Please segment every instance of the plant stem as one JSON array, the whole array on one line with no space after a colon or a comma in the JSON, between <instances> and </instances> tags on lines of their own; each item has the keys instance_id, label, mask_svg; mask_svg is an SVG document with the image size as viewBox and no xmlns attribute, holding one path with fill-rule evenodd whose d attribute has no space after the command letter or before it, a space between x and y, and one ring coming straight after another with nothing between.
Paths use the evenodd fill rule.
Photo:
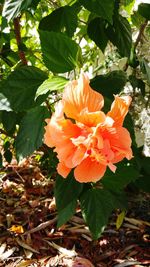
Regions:
<instances>
[{"instance_id":1,"label":"plant stem","mask_svg":"<svg viewBox=\"0 0 150 267\"><path fill-rule=\"evenodd\" d=\"M20 18L18 17L14 19L14 29L17 43L18 49L18 51L19 57L23 65L27 65L27 62L24 51L22 50L20 46L21 46L22 41L21 40L20 25Z\"/></svg>"}]
</instances>

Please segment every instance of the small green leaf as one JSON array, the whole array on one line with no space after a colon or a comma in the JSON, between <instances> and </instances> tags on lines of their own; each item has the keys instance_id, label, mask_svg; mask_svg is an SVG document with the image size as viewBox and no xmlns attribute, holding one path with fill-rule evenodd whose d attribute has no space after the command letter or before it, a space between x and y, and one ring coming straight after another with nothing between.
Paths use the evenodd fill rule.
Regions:
<instances>
[{"instance_id":1,"label":"small green leaf","mask_svg":"<svg viewBox=\"0 0 150 267\"><path fill-rule=\"evenodd\" d=\"M32 1L33 0L5 0L3 8L2 16L7 18L8 21L10 21L10 20L19 16L22 10L26 10L30 5Z\"/></svg>"},{"instance_id":2,"label":"small green leaf","mask_svg":"<svg viewBox=\"0 0 150 267\"><path fill-rule=\"evenodd\" d=\"M2 121L4 129L8 132L13 130L15 128L17 119L17 114L15 112L11 112L3 111L2 116Z\"/></svg>"},{"instance_id":3,"label":"small green leaf","mask_svg":"<svg viewBox=\"0 0 150 267\"><path fill-rule=\"evenodd\" d=\"M48 69L55 73L63 73L74 69L77 65L77 59L79 48L79 46L71 39L64 34L62 33L53 32L43 31L40 30L40 34L41 46L43 55L43 59Z\"/></svg>"},{"instance_id":4,"label":"small green leaf","mask_svg":"<svg viewBox=\"0 0 150 267\"><path fill-rule=\"evenodd\" d=\"M24 66L22 67L17 69L8 76L7 80L3 83L3 87L1 90L3 94L8 100L10 103L11 108L15 111L23 111L33 107L35 104L34 100L37 89L40 85L47 77L47 76L44 72L37 68L32 66Z\"/></svg>"},{"instance_id":5,"label":"small green leaf","mask_svg":"<svg viewBox=\"0 0 150 267\"><path fill-rule=\"evenodd\" d=\"M42 145L42 141L44 132L44 127L45 123L44 121L49 115L47 109L44 107L39 106L29 110L23 118L20 124L19 131L16 140L16 151L17 157L19 161L23 158L31 154L32 153Z\"/></svg>"},{"instance_id":6,"label":"small green leaf","mask_svg":"<svg viewBox=\"0 0 150 267\"><path fill-rule=\"evenodd\" d=\"M130 75L129 78L129 80L131 84L134 89L139 88L140 89L143 96L144 98L145 94L145 84L142 79L135 78L137 77L133 75Z\"/></svg>"},{"instance_id":7,"label":"small green leaf","mask_svg":"<svg viewBox=\"0 0 150 267\"><path fill-rule=\"evenodd\" d=\"M4 157L8 163L10 163L12 159L12 153L9 149L4 152Z\"/></svg>"},{"instance_id":8,"label":"small green leaf","mask_svg":"<svg viewBox=\"0 0 150 267\"><path fill-rule=\"evenodd\" d=\"M107 0L103 1L99 0L91 0L89 1L85 0L81 0L81 2L85 8L92 12L97 14L99 16L105 19L109 22L111 23L112 21L113 12L114 8L114 0Z\"/></svg>"},{"instance_id":9,"label":"small green leaf","mask_svg":"<svg viewBox=\"0 0 150 267\"><path fill-rule=\"evenodd\" d=\"M113 25L109 25L106 31L106 33L110 41L117 47L119 52L122 57L129 57L130 55L132 44L132 38L131 27L127 19L123 17L120 15L116 15L115 17L114 15Z\"/></svg>"},{"instance_id":10,"label":"small green leaf","mask_svg":"<svg viewBox=\"0 0 150 267\"><path fill-rule=\"evenodd\" d=\"M106 188L117 192L118 191L122 190L125 186L131 182L136 180L139 176L139 172L135 166L129 165L122 162L118 164L117 165L117 169L115 173L114 173L108 169L105 174L102 180L102 183L105 187ZM131 164L130 162L129 164Z\"/></svg>"},{"instance_id":11,"label":"small green leaf","mask_svg":"<svg viewBox=\"0 0 150 267\"><path fill-rule=\"evenodd\" d=\"M127 79L125 72L121 71L113 71L104 75L99 75L93 78L90 82L91 87L97 91L101 93L106 97L111 98L109 99L114 99L114 94L117 94L122 90L126 83Z\"/></svg>"},{"instance_id":12,"label":"small green leaf","mask_svg":"<svg viewBox=\"0 0 150 267\"><path fill-rule=\"evenodd\" d=\"M124 210L117 216L116 225L117 230L122 226L126 213L126 211Z\"/></svg>"},{"instance_id":13,"label":"small green leaf","mask_svg":"<svg viewBox=\"0 0 150 267\"><path fill-rule=\"evenodd\" d=\"M68 176L68 177L64 179L59 175L57 175L55 187L55 191L54 192L56 200L56 204L58 211L58 212L66 208L66 206L72 202L72 201L77 200L83 188L83 184L76 181L73 176L73 175L72 171Z\"/></svg>"},{"instance_id":14,"label":"small green leaf","mask_svg":"<svg viewBox=\"0 0 150 267\"><path fill-rule=\"evenodd\" d=\"M64 209L58 211L58 216L57 227L59 227L66 223L74 214L76 210L77 202L77 200L75 199L68 203Z\"/></svg>"},{"instance_id":15,"label":"small green leaf","mask_svg":"<svg viewBox=\"0 0 150 267\"><path fill-rule=\"evenodd\" d=\"M4 167L3 166L3 160L1 152L0 154L0 168Z\"/></svg>"},{"instance_id":16,"label":"small green leaf","mask_svg":"<svg viewBox=\"0 0 150 267\"><path fill-rule=\"evenodd\" d=\"M49 15L43 18L40 22L39 29L45 31L53 31L66 33L69 37L72 37L77 27L77 14L73 7L68 6L65 6L58 8L55 10Z\"/></svg>"},{"instance_id":17,"label":"small green leaf","mask_svg":"<svg viewBox=\"0 0 150 267\"><path fill-rule=\"evenodd\" d=\"M87 224L88 225L93 237L93 239L98 239L103 231L108 222L109 217L111 214L112 210L118 206L117 201L112 193L106 190L93 188L86 191L86 192L82 194L80 199L81 207L82 214Z\"/></svg>"},{"instance_id":18,"label":"small green leaf","mask_svg":"<svg viewBox=\"0 0 150 267\"><path fill-rule=\"evenodd\" d=\"M64 179L59 175L57 175L56 180L55 188L54 193L56 201L56 205L58 210L58 224L57 222L58 227L65 223L72 217L75 212L76 207L77 205L77 201L81 192L82 192L83 186L83 184L76 181L73 176L73 175L72 171L68 176L68 177Z\"/></svg>"},{"instance_id":19,"label":"small green leaf","mask_svg":"<svg viewBox=\"0 0 150 267\"><path fill-rule=\"evenodd\" d=\"M150 4L146 3L141 3L138 7L138 11L141 16L148 20L150 20Z\"/></svg>"},{"instance_id":20,"label":"small green leaf","mask_svg":"<svg viewBox=\"0 0 150 267\"><path fill-rule=\"evenodd\" d=\"M106 36L105 30L107 23L104 19L100 18L96 18L92 20L88 25L87 32L90 38L91 39L95 42L98 47L102 50L103 53L107 45L108 39L107 34Z\"/></svg>"},{"instance_id":21,"label":"small green leaf","mask_svg":"<svg viewBox=\"0 0 150 267\"><path fill-rule=\"evenodd\" d=\"M68 84L68 80L63 77L59 76L54 76L52 77L51 77L46 80L41 84L36 93L36 97L38 97L40 95L47 94L47 92L56 91L62 91L64 88L66 84L67 82Z\"/></svg>"}]
</instances>

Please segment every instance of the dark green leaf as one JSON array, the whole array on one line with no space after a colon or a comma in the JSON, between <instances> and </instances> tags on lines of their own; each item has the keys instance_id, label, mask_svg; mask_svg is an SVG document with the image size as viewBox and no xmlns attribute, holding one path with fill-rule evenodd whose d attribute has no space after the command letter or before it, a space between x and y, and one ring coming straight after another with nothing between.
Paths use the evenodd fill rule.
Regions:
<instances>
[{"instance_id":1,"label":"dark green leaf","mask_svg":"<svg viewBox=\"0 0 150 267\"><path fill-rule=\"evenodd\" d=\"M24 10L26 10L29 6L31 4L32 0L5 0L3 9L2 16L7 18L8 21L10 21L10 20L19 16L21 11Z\"/></svg>"},{"instance_id":2,"label":"dark green leaf","mask_svg":"<svg viewBox=\"0 0 150 267\"><path fill-rule=\"evenodd\" d=\"M10 150L6 150L4 153L4 157L8 163L10 163L12 159L12 152Z\"/></svg>"},{"instance_id":3,"label":"dark green leaf","mask_svg":"<svg viewBox=\"0 0 150 267\"><path fill-rule=\"evenodd\" d=\"M3 160L1 152L0 154L0 168L4 167L3 166Z\"/></svg>"},{"instance_id":4,"label":"dark green leaf","mask_svg":"<svg viewBox=\"0 0 150 267\"><path fill-rule=\"evenodd\" d=\"M44 132L45 119L49 116L47 109L44 107L38 106L28 111L21 121L18 134L16 140L16 152L18 160L20 160L25 157L31 154L32 153L42 145L42 141Z\"/></svg>"},{"instance_id":5,"label":"dark green leaf","mask_svg":"<svg viewBox=\"0 0 150 267\"><path fill-rule=\"evenodd\" d=\"M59 76L54 76L52 77L51 77L46 80L41 84L36 93L36 97L40 95L46 94L47 92L54 91L61 91L63 90L65 86L68 81L68 80L63 77Z\"/></svg>"},{"instance_id":6,"label":"dark green leaf","mask_svg":"<svg viewBox=\"0 0 150 267\"><path fill-rule=\"evenodd\" d=\"M73 176L73 173L71 172L66 179L62 178L61 176L57 175L55 187L55 192L56 204L58 211L58 224L57 222L58 227L65 223L72 217L75 212L75 211L77 204L77 200L83 188L83 184L76 181Z\"/></svg>"},{"instance_id":7,"label":"dark green leaf","mask_svg":"<svg viewBox=\"0 0 150 267\"><path fill-rule=\"evenodd\" d=\"M9 75L3 86L3 88L2 92L8 100L10 103L12 109L16 111L22 111L33 107L35 104L34 100L37 89L40 85L47 77L47 76L44 72L37 68L29 66L25 66L17 69Z\"/></svg>"},{"instance_id":8,"label":"dark green leaf","mask_svg":"<svg viewBox=\"0 0 150 267\"><path fill-rule=\"evenodd\" d=\"M62 33L44 31L40 31L41 46L43 55L43 59L48 69L56 73L63 73L71 70L75 68L77 64L77 59L79 47L75 42L68 37Z\"/></svg>"},{"instance_id":9,"label":"dark green leaf","mask_svg":"<svg viewBox=\"0 0 150 267\"><path fill-rule=\"evenodd\" d=\"M92 79L90 83L91 87L97 91L103 94L104 96L109 98L112 99L114 98L113 94L118 94L123 88L125 85L127 80L125 72L121 71L113 71L104 75L99 75Z\"/></svg>"},{"instance_id":10,"label":"dark green leaf","mask_svg":"<svg viewBox=\"0 0 150 267\"><path fill-rule=\"evenodd\" d=\"M107 24L107 23L104 19L100 18L96 18L91 21L90 22L88 25L87 32L89 36L96 44L102 51L103 53L107 45L108 39L108 38L105 32L105 28Z\"/></svg>"},{"instance_id":11,"label":"dark green leaf","mask_svg":"<svg viewBox=\"0 0 150 267\"><path fill-rule=\"evenodd\" d=\"M107 188L114 191L118 191L122 190L125 186L131 182L136 180L139 176L139 172L135 166L122 163L117 164L117 169L115 173L114 173L108 169L105 174L102 180L103 185ZM130 162L129 164L131 164Z\"/></svg>"},{"instance_id":12,"label":"dark green leaf","mask_svg":"<svg viewBox=\"0 0 150 267\"><path fill-rule=\"evenodd\" d=\"M103 1L99 0L91 0L89 1L85 0L81 0L81 2L85 8L94 13L95 13L99 16L105 19L111 23L112 21L113 12L114 8L114 0L107 0Z\"/></svg>"},{"instance_id":13,"label":"dark green leaf","mask_svg":"<svg viewBox=\"0 0 150 267\"><path fill-rule=\"evenodd\" d=\"M110 216L113 209L118 207L118 202L114 195L110 192L104 189L97 189L93 188L86 191L86 192L82 194L80 199L81 207L82 214L87 224L88 225L94 239L98 239L103 231L105 227L108 222L109 216Z\"/></svg>"},{"instance_id":14,"label":"dark green leaf","mask_svg":"<svg viewBox=\"0 0 150 267\"><path fill-rule=\"evenodd\" d=\"M118 49L119 52L121 56L129 57L130 55L131 48L132 44L132 40L131 27L127 19L123 17L120 15L116 15L115 17L114 15L113 25L109 25L106 32L109 39Z\"/></svg>"},{"instance_id":15,"label":"dark green leaf","mask_svg":"<svg viewBox=\"0 0 150 267\"><path fill-rule=\"evenodd\" d=\"M15 112L11 112L3 111L2 116L2 121L4 129L8 132L14 129L16 125L17 118L17 114Z\"/></svg>"},{"instance_id":16,"label":"dark green leaf","mask_svg":"<svg viewBox=\"0 0 150 267\"><path fill-rule=\"evenodd\" d=\"M66 208L66 206L72 202L72 201L77 200L83 188L83 184L76 181L73 176L73 173L71 172L66 179L63 178L59 175L57 175L55 188L55 192L56 204L58 211L58 212Z\"/></svg>"},{"instance_id":17,"label":"dark green leaf","mask_svg":"<svg viewBox=\"0 0 150 267\"><path fill-rule=\"evenodd\" d=\"M145 19L150 20L150 4L146 3L141 3L138 7L138 11L140 15L144 17Z\"/></svg>"},{"instance_id":18,"label":"dark green leaf","mask_svg":"<svg viewBox=\"0 0 150 267\"><path fill-rule=\"evenodd\" d=\"M40 30L47 31L61 32L65 33L70 37L72 37L77 27L77 14L73 8L69 6L64 6L55 10L49 15L43 18L40 23L39 28Z\"/></svg>"},{"instance_id":19,"label":"dark green leaf","mask_svg":"<svg viewBox=\"0 0 150 267\"><path fill-rule=\"evenodd\" d=\"M143 96L144 98L145 94L145 84L142 79L135 78L137 77L133 75L130 75L129 78L129 80L131 84L134 89L139 88L140 89Z\"/></svg>"},{"instance_id":20,"label":"dark green leaf","mask_svg":"<svg viewBox=\"0 0 150 267\"><path fill-rule=\"evenodd\" d=\"M58 211L58 216L57 227L59 227L66 223L74 214L76 210L77 202L77 200L75 199L68 203L64 209Z\"/></svg>"}]
</instances>

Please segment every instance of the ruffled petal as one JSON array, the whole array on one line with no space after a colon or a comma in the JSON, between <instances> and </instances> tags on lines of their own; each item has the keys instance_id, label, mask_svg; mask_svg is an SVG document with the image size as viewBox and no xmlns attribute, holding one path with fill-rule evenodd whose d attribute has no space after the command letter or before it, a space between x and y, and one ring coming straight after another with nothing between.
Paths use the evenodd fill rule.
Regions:
<instances>
[{"instance_id":1,"label":"ruffled petal","mask_svg":"<svg viewBox=\"0 0 150 267\"><path fill-rule=\"evenodd\" d=\"M71 168L66 167L66 166L63 162L59 162L57 166L57 172L64 178L66 178L70 172L71 170Z\"/></svg>"},{"instance_id":2,"label":"ruffled petal","mask_svg":"<svg viewBox=\"0 0 150 267\"><path fill-rule=\"evenodd\" d=\"M103 165L99 163L96 161L91 160L91 158L89 157L87 158L81 162L81 164L76 167L74 171L74 174L75 178L77 181L82 183L83 181L84 183L91 182L96 182L102 178L103 177L106 170L106 165Z\"/></svg>"},{"instance_id":3,"label":"ruffled petal","mask_svg":"<svg viewBox=\"0 0 150 267\"><path fill-rule=\"evenodd\" d=\"M131 148L131 138L129 133L127 129L123 127L117 127L116 129L116 133L111 133L111 135L109 139L110 140L110 144L112 151L113 149L114 154L114 158L112 159L112 163L116 163L120 161L124 158L127 158L129 161L133 156Z\"/></svg>"},{"instance_id":4,"label":"ruffled petal","mask_svg":"<svg viewBox=\"0 0 150 267\"><path fill-rule=\"evenodd\" d=\"M87 108L88 112L93 112L100 111L103 106L104 103L103 96L99 93L93 90L89 85L89 81L88 77L84 74L81 74L79 80L68 83L68 84L65 89L64 92L62 100L64 105L64 111L67 117L70 118L80 121L80 115L79 117L80 112L86 108Z\"/></svg>"},{"instance_id":5,"label":"ruffled petal","mask_svg":"<svg viewBox=\"0 0 150 267\"><path fill-rule=\"evenodd\" d=\"M122 126L124 119L128 111L131 101L132 100L130 96L118 97L120 96L115 96L115 99L111 106L111 110L107 113L107 116L111 117L114 121L114 125L115 127L118 126Z\"/></svg>"}]
</instances>

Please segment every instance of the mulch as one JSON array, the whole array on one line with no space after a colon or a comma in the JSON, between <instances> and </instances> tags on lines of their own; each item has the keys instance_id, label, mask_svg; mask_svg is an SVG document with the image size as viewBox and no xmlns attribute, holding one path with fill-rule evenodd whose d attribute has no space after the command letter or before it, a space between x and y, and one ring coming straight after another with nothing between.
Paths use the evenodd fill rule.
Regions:
<instances>
[{"instance_id":1,"label":"mulch","mask_svg":"<svg viewBox=\"0 0 150 267\"><path fill-rule=\"evenodd\" d=\"M53 191L55 179L47 178L47 172L41 171L36 163L26 159L21 165L17 165L15 162L2 169L0 173L0 266L15 267L23 267L27 266L34 267L65 266L74 267L112 267L123 267L130 266L139 267L150 266L150 194L139 192L129 192L129 208L119 229L116 228L116 221L120 211L115 211L109 221L109 223L101 237L97 240L93 241L90 233L81 215L80 208L76 213L70 220L70 221L58 229L57 226L57 213Z\"/></svg>"}]
</instances>

